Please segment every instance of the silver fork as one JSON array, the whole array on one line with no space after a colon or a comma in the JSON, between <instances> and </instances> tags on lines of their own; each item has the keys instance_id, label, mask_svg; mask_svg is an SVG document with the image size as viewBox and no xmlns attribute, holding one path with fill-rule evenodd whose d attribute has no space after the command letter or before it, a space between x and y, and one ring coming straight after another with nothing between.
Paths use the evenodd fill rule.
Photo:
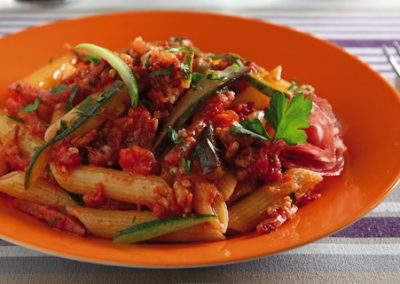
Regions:
<instances>
[{"instance_id":1,"label":"silver fork","mask_svg":"<svg viewBox=\"0 0 400 284\"><path fill-rule=\"evenodd\" d=\"M389 50L388 46L384 45L382 47L383 52L385 55L388 61L392 67L397 76L396 77L395 84L396 82L396 87L400 92L400 65L397 61L394 54L392 54ZM393 46L398 56L400 57L400 46L399 42L395 41L393 42Z\"/></svg>"}]
</instances>

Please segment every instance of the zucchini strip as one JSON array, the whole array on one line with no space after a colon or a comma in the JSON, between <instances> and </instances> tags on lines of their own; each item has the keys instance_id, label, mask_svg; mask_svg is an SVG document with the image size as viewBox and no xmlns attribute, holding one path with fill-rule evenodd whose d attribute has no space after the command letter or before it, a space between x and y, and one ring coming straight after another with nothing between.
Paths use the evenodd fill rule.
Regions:
<instances>
[{"instance_id":1,"label":"zucchini strip","mask_svg":"<svg viewBox=\"0 0 400 284\"><path fill-rule=\"evenodd\" d=\"M274 87L265 80L261 78L254 74L248 74L245 76L245 80L255 88L262 93L270 97L271 97L276 93L283 93L286 97L290 98L291 96L289 92L287 90L281 89Z\"/></svg>"},{"instance_id":2,"label":"zucchini strip","mask_svg":"<svg viewBox=\"0 0 400 284\"><path fill-rule=\"evenodd\" d=\"M76 136L81 135L95 128L103 122L105 118L101 119L99 115L102 108L107 108L114 101L112 100L124 84L120 81L116 81L113 85L103 92L101 96L97 100L97 101L90 105L86 112L81 114L72 124L64 128L60 128L56 135L40 147L36 148L26 172L24 183L26 189L39 177L46 167L49 160L50 146L72 135Z\"/></svg>"},{"instance_id":3,"label":"zucchini strip","mask_svg":"<svg viewBox=\"0 0 400 284\"><path fill-rule=\"evenodd\" d=\"M120 243L133 243L155 238L164 235L200 224L213 220L217 218L215 215L199 215L195 218L191 217L183 217L181 216L164 219L159 219L137 224L117 233L114 237L114 241Z\"/></svg>"},{"instance_id":4,"label":"zucchini strip","mask_svg":"<svg viewBox=\"0 0 400 284\"><path fill-rule=\"evenodd\" d=\"M233 65L222 71L215 71L214 75L217 79L210 78L210 76L206 76L200 80L195 88L191 88L177 103L168 119L164 124L156 142L154 145L153 150L157 153L161 153L159 147L163 145L165 142L167 131L169 127L176 129L181 129L184 125L193 115L199 107L203 104L220 89L226 85L245 75L249 72L249 68Z\"/></svg>"},{"instance_id":5,"label":"zucchini strip","mask_svg":"<svg viewBox=\"0 0 400 284\"><path fill-rule=\"evenodd\" d=\"M104 59L106 61L116 70L127 87L130 95L131 101L131 106L134 107L137 105L139 98L138 88L137 84L136 79L132 71L126 63L117 55L111 51L105 48L98 46L94 44L86 43L82 43L75 46L75 49L85 49Z\"/></svg>"}]
</instances>

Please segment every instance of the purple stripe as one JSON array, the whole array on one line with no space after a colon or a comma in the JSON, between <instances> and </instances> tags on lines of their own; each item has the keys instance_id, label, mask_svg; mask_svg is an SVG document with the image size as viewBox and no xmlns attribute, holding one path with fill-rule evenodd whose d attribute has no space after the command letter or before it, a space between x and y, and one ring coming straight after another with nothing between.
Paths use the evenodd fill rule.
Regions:
<instances>
[{"instance_id":1,"label":"purple stripe","mask_svg":"<svg viewBox=\"0 0 400 284\"><path fill-rule=\"evenodd\" d=\"M330 41L334 43L343 47L380 47L384 44L388 45L392 45L394 40L395 41L399 41L400 39L399 38L395 39L396 38L388 40L389 39L375 40L353 40L333 39L327 39Z\"/></svg>"},{"instance_id":2,"label":"purple stripe","mask_svg":"<svg viewBox=\"0 0 400 284\"><path fill-rule=\"evenodd\" d=\"M362 238L369 238L373 237L378 238L400 237L400 217L366 217L359 220L350 226L332 235L332 237Z\"/></svg>"}]
</instances>

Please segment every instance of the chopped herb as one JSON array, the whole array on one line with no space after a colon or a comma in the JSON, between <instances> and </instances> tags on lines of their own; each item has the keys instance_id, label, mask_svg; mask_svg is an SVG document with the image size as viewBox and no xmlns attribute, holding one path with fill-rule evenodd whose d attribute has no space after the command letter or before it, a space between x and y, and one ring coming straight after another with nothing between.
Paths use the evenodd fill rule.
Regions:
<instances>
[{"instance_id":1,"label":"chopped herb","mask_svg":"<svg viewBox=\"0 0 400 284\"><path fill-rule=\"evenodd\" d=\"M140 57L136 57L135 56L134 61L136 64L140 64L141 62L141 58Z\"/></svg>"},{"instance_id":2,"label":"chopped herb","mask_svg":"<svg viewBox=\"0 0 400 284\"><path fill-rule=\"evenodd\" d=\"M76 95L79 87L78 85L74 85L72 89L71 90L70 96L69 97L68 102L66 106L66 110L67 112L71 110L73 107L73 102Z\"/></svg>"},{"instance_id":3,"label":"chopped herb","mask_svg":"<svg viewBox=\"0 0 400 284\"><path fill-rule=\"evenodd\" d=\"M183 142L183 138L179 136L176 130L171 127L168 127L168 128L167 132L168 136L173 143L175 144L179 144Z\"/></svg>"},{"instance_id":4,"label":"chopped herb","mask_svg":"<svg viewBox=\"0 0 400 284\"><path fill-rule=\"evenodd\" d=\"M248 135L255 139L263 141L266 141L271 139L265 130L263 125L261 121L258 119L246 119L241 122L242 123L235 122L233 123L234 127L231 129L231 133L236 135L239 134L244 135Z\"/></svg>"},{"instance_id":5,"label":"chopped herb","mask_svg":"<svg viewBox=\"0 0 400 284\"><path fill-rule=\"evenodd\" d=\"M27 105L20 110L21 113L29 113L33 112L37 110L41 104L41 100L38 98L36 98L34 102L34 103Z\"/></svg>"},{"instance_id":6,"label":"chopped herb","mask_svg":"<svg viewBox=\"0 0 400 284\"><path fill-rule=\"evenodd\" d=\"M186 146L181 146L181 148L183 151L187 151L188 147Z\"/></svg>"},{"instance_id":7,"label":"chopped herb","mask_svg":"<svg viewBox=\"0 0 400 284\"><path fill-rule=\"evenodd\" d=\"M192 85L196 86L199 81L205 77L206 77L206 75L198 72L193 72L192 75Z\"/></svg>"},{"instance_id":8,"label":"chopped herb","mask_svg":"<svg viewBox=\"0 0 400 284\"><path fill-rule=\"evenodd\" d=\"M78 110L84 113L85 112L86 112L90 109L92 104L91 101L91 97L87 96L81 105L79 105Z\"/></svg>"},{"instance_id":9,"label":"chopped herb","mask_svg":"<svg viewBox=\"0 0 400 284\"><path fill-rule=\"evenodd\" d=\"M86 55L84 59L85 59L85 61L93 62L96 66L100 64L101 62L101 58L94 56L90 55Z\"/></svg>"},{"instance_id":10,"label":"chopped herb","mask_svg":"<svg viewBox=\"0 0 400 284\"><path fill-rule=\"evenodd\" d=\"M187 175L190 175L191 162L190 160L186 160L183 156L181 159L182 168L183 167Z\"/></svg>"},{"instance_id":11,"label":"chopped herb","mask_svg":"<svg viewBox=\"0 0 400 284\"><path fill-rule=\"evenodd\" d=\"M64 84L59 84L61 85L58 85L51 90L50 93L54 94L59 92L64 91L68 89L68 86Z\"/></svg>"},{"instance_id":12,"label":"chopped herb","mask_svg":"<svg viewBox=\"0 0 400 284\"><path fill-rule=\"evenodd\" d=\"M24 122L19 118L15 116L11 115L10 115L7 117L19 123L20 123Z\"/></svg>"},{"instance_id":13,"label":"chopped herb","mask_svg":"<svg viewBox=\"0 0 400 284\"><path fill-rule=\"evenodd\" d=\"M304 144L307 139L307 135L303 129L307 128L310 124L309 119L312 107L312 102L310 98L305 98L303 94L298 94L291 99L290 103L283 93L277 93L270 99L270 108L264 109L266 121L275 129L274 143L277 139L281 139L290 145Z\"/></svg>"},{"instance_id":14,"label":"chopped herb","mask_svg":"<svg viewBox=\"0 0 400 284\"><path fill-rule=\"evenodd\" d=\"M181 70L186 74L190 71L190 68L188 64L181 62L180 65Z\"/></svg>"},{"instance_id":15,"label":"chopped herb","mask_svg":"<svg viewBox=\"0 0 400 284\"><path fill-rule=\"evenodd\" d=\"M169 64L171 65L168 65L166 69L160 70L156 70L151 72L150 75L152 76L165 75L169 75L173 68L174 68L174 64Z\"/></svg>"},{"instance_id":16,"label":"chopped herb","mask_svg":"<svg viewBox=\"0 0 400 284\"><path fill-rule=\"evenodd\" d=\"M187 52L187 51L191 50L191 48L184 46L180 46L178 47L166 48L164 49L173 53Z\"/></svg>"}]
</instances>

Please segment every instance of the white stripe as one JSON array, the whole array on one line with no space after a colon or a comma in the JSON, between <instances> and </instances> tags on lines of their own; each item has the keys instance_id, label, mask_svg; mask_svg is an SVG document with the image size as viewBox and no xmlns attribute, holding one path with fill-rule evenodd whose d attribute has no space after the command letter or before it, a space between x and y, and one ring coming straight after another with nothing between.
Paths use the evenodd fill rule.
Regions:
<instances>
[{"instance_id":1,"label":"white stripe","mask_svg":"<svg viewBox=\"0 0 400 284\"><path fill-rule=\"evenodd\" d=\"M380 40L384 39L389 40L400 39L400 32L398 33L373 33L369 34L351 33L345 34L347 33L327 32L317 32L312 34L316 35L315 36L327 39L345 39L354 40L358 39L371 40Z\"/></svg>"},{"instance_id":2,"label":"white stripe","mask_svg":"<svg viewBox=\"0 0 400 284\"><path fill-rule=\"evenodd\" d=\"M396 202L392 201L394 202L383 202L375 208L372 212L378 213L385 212L397 213L400 212L400 202Z\"/></svg>"},{"instance_id":3,"label":"white stripe","mask_svg":"<svg viewBox=\"0 0 400 284\"><path fill-rule=\"evenodd\" d=\"M362 54L375 55L380 54L378 55L383 55L382 49L379 47L347 47L349 48L344 48L351 53L356 54ZM389 49L390 52L394 53L395 51L395 49L391 47Z\"/></svg>"},{"instance_id":4,"label":"white stripe","mask_svg":"<svg viewBox=\"0 0 400 284\"><path fill-rule=\"evenodd\" d=\"M358 255L397 255L400 250L400 244L352 244L318 243L314 243L292 250L281 253L287 255ZM0 250L0 257L43 257L47 255L45 254L21 247L17 246L11 246L9 247L2 247Z\"/></svg>"},{"instance_id":5,"label":"white stripe","mask_svg":"<svg viewBox=\"0 0 400 284\"><path fill-rule=\"evenodd\" d=\"M383 54L380 56L372 56L358 55L356 54L357 57L370 64L373 63L388 63L387 59L386 58Z\"/></svg>"},{"instance_id":6,"label":"white stripe","mask_svg":"<svg viewBox=\"0 0 400 284\"><path fill-rule=\"evenodd\" d=\"M315 25L311 26L297 25L291 25L299 29L303 29L312 32L365 32L373 33L380 32L399 32L400 30L400 24L395 26L374 26L370 24L366 24L365 26L357 26L353 25L345 26L319 26L316 22Z\"/></svg>"},{"instance_id":7,"label":"white stripe","mask_svg":"<svg viewBox=\"0 0 400 284\"><path fill-rule=\"evenodd\" d=\"M323 243L324 244L316 243L312 243L312 244L289 251L282 253L285 255L349 255L398 255L400 248L400 244L345 244Z\"/></svg>"},{"instance_id":8,"label":"white stripe","mask_svg":"<svg viewBox=\"0 0 400 284\"><path fill-rule=\"evenodd\" d=\"M353 24L362 25L367 25L371 26L372 25L376 26L383 25L387 26L396 25L400 25L400 19L392 18L388 19L384 17L378 18L355 19L351 16L338 19L322 18L318 19L314 18L308 18L298 19L291 17L283 18L285 17L267 17L257 16L257 18L267 20L280 22L291 25L295 25L314 26L319 24L337 26L337 27L345 25L355 25Z\"/></svg>"}]
</instances>

